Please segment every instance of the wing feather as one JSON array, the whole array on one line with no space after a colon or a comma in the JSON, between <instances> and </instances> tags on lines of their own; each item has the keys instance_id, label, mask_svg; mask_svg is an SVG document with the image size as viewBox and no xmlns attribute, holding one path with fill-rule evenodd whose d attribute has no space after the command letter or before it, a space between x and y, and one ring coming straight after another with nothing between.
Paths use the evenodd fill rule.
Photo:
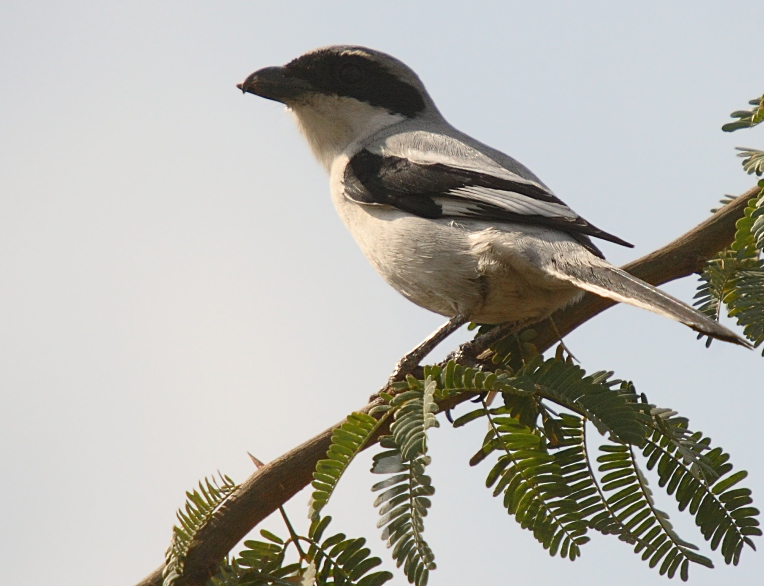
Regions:
<instances>
[{"instance_id":1,"label":"wing feather","mask_svg":"<svg viewBox=\"0 0 764 586\"><path fill-rule=\"evenodd\" d=\"M344 181L346 196L358 203L369 205L388 205L427 218L469 218L498 223L507 222L543 225L569 233L596 255L603 256L600 252L587 237L592 236L630 247L629 243L588 223L541 184L518 176L507 170L495 174L489 165L484 169L472 161L465 161L464 165L456 166L451 162L421 162L405 157L376 153L363 149L352 157L345 170Z\"/></svg>"}]
</instances>

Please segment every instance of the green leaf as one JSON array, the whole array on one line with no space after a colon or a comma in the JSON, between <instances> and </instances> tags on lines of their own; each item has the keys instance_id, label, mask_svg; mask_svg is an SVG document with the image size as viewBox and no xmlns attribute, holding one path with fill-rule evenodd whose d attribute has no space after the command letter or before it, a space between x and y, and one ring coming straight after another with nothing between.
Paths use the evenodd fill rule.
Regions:
<instances>
[{"instance_id":1,"label":"green leaf","mask_svg":"<svg viewBox=\"0 0 764 586\"><path fill-rule=\"evenodd\" d=\"M722 126L722 130L726 132L733 132L741 129L750 128L764 121L764 96L752 99L749 104L754 107L750 110L740 110L732 113L731 117L737 119L733 122L728 123Z\"/></svg>"},{"instance_id":2,"label":"green leaf","mask_svg":"<svg viewBox=\"0 0 764 586\"><path fill-rule=\"evenodd\" d=\"M560 445L568 448L553 455L549 453L542 437L533 429L506 415L508 408L485 409L490 428L482 448L484 454L498 453L498 459L487 475L486 485L493 490L494 496L503 495L503 505L524 529L528 529L551 555L559 554L572 560L580 555L580 547L588 541L586 524L579 508L592 485L589 478L578 474L586 457L580 449L570 448L581 435L582 419L571 415L563 415L554 426L559 435Z\"/></svg>"},{"instance_id":3,"label":"green leaf","mask_svg":"<svg viewBox=\"0 0 764 586\"><path fill-rule=\"evenodd\" d=\"M427 428L438 426L435 414L438 408L433 398L437 387L434 379L429 373L423 382L409 380L409 390L400 393L392 398L394 420L390 427L392 435L381 438L380 445L384 450L373 457L372 473L393 475L371 487L373 492L379 492L374 504L379 510L380 518L377 526L383 528L382 537L387 543L398 566L402 567L410 583L423 586L427 583L430 571L435 569L434 555L422 534L424 530L424 519L431 504L429 497L434 493L430 477L425 474L425 470L430 461L427 451ZM451 376L448 372L448 367L440 375Z\"/></svg>"},{"instance_id":4,"label":"green leaf","mask_svg":"<svg viewBox=\"0 0 764 586\"><path fill-rule=\"evenodd\" d=\"M695 297L695 305L699 310L713 319L719 320L722 304L727 306L730 317L734 317L742 328L744 335L757 347L764 342L764 263L761 259L764 240L764 187L761 193L749 200L743 216L737 221L735 239L729 248L719 253L708 262L701 276L701 282ZM709 337L707 345L711 342Z\"/></svg>"},{"instance_id":5,"label":"green leaf","mask_svg":"<svg viewBox=\"0 0 764 586\"><path fill-rule=\"evenodd\" d=\"M586 416L595 423L600 431L624 441L640 444L648 431L646 425L650 420L640 406L632 387L627 383L612 379L612 373L598 372L587 376L585 371L577 365L554 358L544 360L541 355L532 358L514 374L500 370L489 376L475 369L449 363L437 381L445 392L461 391L502 393L512 416L516 416L527 426L533 426L538 412L538 399L548 399ZM458 427L486 415L479 409L459 417L453 424Z\"/></svg>"},{"instance_id":6,"label":"green leaf","mask_svg":"<svg viewBox=\"0 0 764 586\"><path fill-rule=\"evenodd\" d=\"M646 424L649 419L638 404L636 395L629 384L611 379L613 373L597 372L588 376L582 368L574 364L553 359L543 360L540 356L526 363L510 381L513 385L524 388L534 388L539 396L553 400L559 404L585 415L597 426L601 433L609 434L620 440L641 445L646 433Z\"/></svg>"},{"instance_id":7,"label":"green leaf","mask_svg":"<svg viewBox=\"0 0 764 586\"><path fill-rule=\"evenodd\" d=\"M745 172L749 174L754 174L760 177L764 172L764 151L750 148L736 147L736 150L740 151L737 156L743 158L742 165Z\"/></svg>"},{"instance_id":8,"label":"green leaf","mask_svg":"<svg viewBox=\"0 0 764 586\"><path fill-rule=\"evenodd\" d=\"M362 413L352 413L347 417L346 421L333 431L331 444L327 452L327 458L318 461L313 475L314 480L312 484L314 490L309 506L309 518L314 520L319 518L321 510L326 506L341 477L354 458L363 448L385 418L383 417L378 421L369 415Z\"/></svg>"},{"instance_id":9,"label":"green leaf","mask_svg":"<svg viewBox=\"0 0 764 586\"><path fill-rule=\"evenodd\" d=\"M207 523L214 513L238 487L229 477L219 473L219 478L206 478L199 482L198 489L186 493L187 499L183 509L179 509L176 514L180 526L174 526L172 541L165 554L165 566L163 570L163 586L170 586L183 575L186 557L191 544L202 527Z\"/></svg>"},{"instance_id":10,"label":"green leaf","mask_svg":"<svg viewBox=\"0 0 764 586\"><path fill-rule=\"evenodd\" d=\"M603 473L613 468L616 463L622 471L620 482L602 486L605 492L617 491L607 498L606 503L609 513L617 512L616 519L622 524L634 546L635 553L642 553L642 558L653 568L657 567L660 574L673 577L680 568L684 580L687 573L685 563L693 562L712 568L712 562L707 558L696 553L697 547L681 538L674 530L667 514L657 509L647 479L637 464L633 450L629 445L607 444L600 447L602 454L597 459L600 464L599 470ZM655 445L653 440L661 434L657 432L646 440L643 452L649 452ZM675 467L666 466L661 481L662 485L666 485ZM664 467L668 460L663 460Z\"/></svg>"},{"instance_id":11,"label":"green leaf","mask_svg":"<svg viewBox=\"0 0 764 586\"><path fill-rule=\"evenodd\" d=\"M674 494L682 511L689 505L703 536L715 551L721 544L725 564L737 564L744 544L754 547L749 535L760 535L757 509L749 507L751 490L744 488L736 488L747 476L745 470L730 474L729 456L718 448L710 449L699 455L705 468L712 471L711 481L694 473L692 466L679 452L676 445L667 441L659 429L648 440L645 450L652 449L661 453L661 460L666 463L662 468L659 464L657 469L661 483L666 483L671 473L680 477L678 484L683 487ZM707 448L709 440L697 442ZM694 508L691 503L698 503Z\"/></svg>"},{"instance_id":12,"label":"green leaf","mask_svg":"<svg viewBox=\"0 0 764 586\"><path fill-rule=\"evenodd\" d=\"M392 573L385 571L372 571L382 563L378 557L372 557L369 549L365 547L366 540L362 538L348 538L343 532L321 539L331 520L330 516L313 522L310 531L314 538L292 535L291 539L286 541L268 531L261 530L261 534L269 541L248 540L244 542L245 549L240 552L239 557L221 564L218 573L210 579L207 586L260 586L300 584L359 586L380 586L392 579ZM300 553L300 562L285 564L287 546L296 544L294 540L311 543L307 553Z\"/></svg>"},{"instance_id":13,"label":"green leaf","mask_svg":"<svg viewBox=\"0 0 764 586\"><path fill-rule=\"evenodd\" d=\"M760 346L764 340L764 265L759 260L760 266L750 270L739 270L735 283L735 295L730 299L728 304L730 317L734 317L743 328L744 334L756 347Z\"/></svg>"}]
</instances>

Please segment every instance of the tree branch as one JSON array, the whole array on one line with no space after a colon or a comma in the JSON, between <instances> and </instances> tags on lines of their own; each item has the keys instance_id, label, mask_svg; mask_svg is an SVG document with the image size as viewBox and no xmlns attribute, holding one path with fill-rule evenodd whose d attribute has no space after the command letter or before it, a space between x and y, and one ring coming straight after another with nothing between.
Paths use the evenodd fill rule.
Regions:
<instances>
[{"instance_id":1,"label":"tree branch","mask_svg":"<svg viewBox=\"0 0 764 586\"><path fill-rule=\"evenodd\" d=\"M317 460L324 458L330 444L332 431L344 422L340 422L257 470L220 508L198 534L188 553L183 576L176 582L176 586L203 586L216 569L219 563L239 541L257 525L311 482ZM707 220L667 245L623 267L628 272L654 285L658 285L702 271L706 261L729 244L734 238L736 221L740 218L749 199L760 192L756 186L720 209ZM561 335L567 334L615 303L588 293L582 301L573 306L554 314L554 320ZM558 342L558 335L546 320L535 326L538 336L533 342L541 352ZM161 586L163 565L141 581L137 586ZM457 401L439 404L441 410L452 407ZM370 403L360 411L367 412L375 405Z\"/></svg>"}]
</instances>

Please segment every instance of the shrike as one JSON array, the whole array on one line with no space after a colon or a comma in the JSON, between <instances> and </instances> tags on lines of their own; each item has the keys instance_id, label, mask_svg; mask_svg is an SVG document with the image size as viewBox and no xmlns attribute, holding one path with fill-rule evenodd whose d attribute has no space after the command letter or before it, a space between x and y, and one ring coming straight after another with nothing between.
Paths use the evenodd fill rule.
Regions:
<instances>
[{"instance_id":1,"label":"shrike","mask_svg":"<svg viewBox=\"0 0 764 586\"><path fill-rule=\"evenodd\" d=\"M662 314L711 337L747 346L739 336L676 299L607 262L590 237L632 247L627 242L590 224L559 199L541 180L516 160L456 130L443 118L417 75L405 64L386 54L359 46L332 46L308 52L282 67L267 67L252 74L238 87L243 91L286 104L318 160L329 173L332 198L338 213L372 265L390 285L415 304L452 319L433 337L408 357L417 363L433 346L465 322L532 324L548 317L556 310L578 301L585 291Z\"/></svg>"}]
</instances>

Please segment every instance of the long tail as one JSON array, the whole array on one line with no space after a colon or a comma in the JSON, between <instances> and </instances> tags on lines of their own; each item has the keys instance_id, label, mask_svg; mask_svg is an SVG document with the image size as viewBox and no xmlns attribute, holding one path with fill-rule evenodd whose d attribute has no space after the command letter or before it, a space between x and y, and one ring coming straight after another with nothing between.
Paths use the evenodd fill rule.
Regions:
<instances>
[{"instance_id":1,"label":"long tail","mask_svg":"<svg viewBox=\"0 0 764 586\"><path fill-rule=\"evenodd\" d=\"M568 281L585 290L606 298L625 303L651 311L682 323L702 334L718 339L751 348L749 343L727 328L707 317L666 293L616 267L603 262L602 264L590 265L557 264L553 269L554 275Z\"/></svg>"}]
</instances>

